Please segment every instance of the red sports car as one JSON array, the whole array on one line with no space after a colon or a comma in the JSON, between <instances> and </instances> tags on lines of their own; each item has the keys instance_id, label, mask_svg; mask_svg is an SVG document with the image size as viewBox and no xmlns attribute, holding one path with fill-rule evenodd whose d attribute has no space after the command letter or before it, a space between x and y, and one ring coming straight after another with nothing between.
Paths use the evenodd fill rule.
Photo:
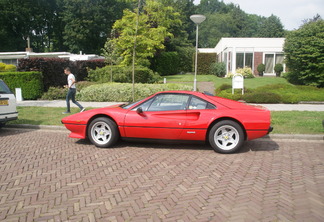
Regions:
<instances>
[{"instance_id":1,"label":"red sports car","mask_svg":"<svg viewBox=\"0 0 324 222\"><path fill-rule=\"evenodd\" d=\"M126 140L134 140L141 139L161 141L197 141L209 142L215 151L222 153L232 153L238 150L242 145L245 140L250 140L262 137L271 132L272 128L270 125L270 111L261 107L257 107L238 102L198 92L188 91L166 91L160 92L140 101L126 105L116 105L87 111L68 116L61 120L67 129L71 131L70 137L83 139L89 138L92 143L98 147L112 147L120 138Z\"/></svg>"}]
</instances>

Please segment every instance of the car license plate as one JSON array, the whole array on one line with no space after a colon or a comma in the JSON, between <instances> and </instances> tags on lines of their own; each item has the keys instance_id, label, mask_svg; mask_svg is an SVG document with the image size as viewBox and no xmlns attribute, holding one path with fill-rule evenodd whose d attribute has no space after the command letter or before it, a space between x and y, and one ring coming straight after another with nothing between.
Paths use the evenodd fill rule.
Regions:
<instances>
[{"instance_id":1,"label":"car license plate","mask_svg":"<svg viewBox=\"0 0 324 222\"><path fill-rule=\"evenodd\" d=\"M9 105L9 104L8 100L0 100L0 106L5 106Z\"/></svg>"}]
</instances>

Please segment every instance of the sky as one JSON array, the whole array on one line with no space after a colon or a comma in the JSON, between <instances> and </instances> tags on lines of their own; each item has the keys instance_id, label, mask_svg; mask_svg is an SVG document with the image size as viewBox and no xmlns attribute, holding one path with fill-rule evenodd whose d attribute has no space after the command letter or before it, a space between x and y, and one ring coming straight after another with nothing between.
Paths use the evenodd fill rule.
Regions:
<instances>
[{"instance_id":1,"label":"sky","mask_svg":"<svg viewBox=\"0 0 324 222\"><path fill-rule=\"evenodd\" d=\"M255 14L263 16L268 17L272 14L280 18L280 20L286 30L292 30L297 29L303 24L303 20L313 18L316 14L320 15L323 20L324 18L324 0L223 0L223 2L227 4L232 2L233 3L240 6L243 11L249 14ZM194 3L199 4L200 0L195 0Z\"/></svg>"}]
</instances>

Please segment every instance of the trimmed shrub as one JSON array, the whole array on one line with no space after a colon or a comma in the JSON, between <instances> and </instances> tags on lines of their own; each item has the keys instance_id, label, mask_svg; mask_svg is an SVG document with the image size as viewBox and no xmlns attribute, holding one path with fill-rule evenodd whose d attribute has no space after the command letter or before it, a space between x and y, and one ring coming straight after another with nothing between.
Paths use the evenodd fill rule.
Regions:
<instances>
[{"instance_id":1,"label":"trimmed shrub","mask_svg":"<svg viewBox=\"0 0 324 222\"><path fill-rule=\"evenodd\" d=\"M198 53L197 58L198 56L197 67L197 73L198 75L205 74L213 74L210 72L210 68L211 64L216 62L216 54L214 53ZM192 60L195 61L195 59Z\"/></svg>"},{"instance_id":2,"label":"trimmed shrub","mask_svg":"<svg viewBox=\"0 0 324 222\"><path fill-rule=\"evenodd\" d=\"M67 88L59 87L50 87L47 92L44 93L41 98L43 100L56 100L65 99L67 94L68 89ZM82 81L81 82L77 82L77 86L76 84L77 90L77 94L83 89L90 86L95 84L94 82Z\"/></svg>"},{"instance_id":3,"label":"trimmed shrub","mask_svg":"<svg viewBox=\"0 0 324 222\"><path fill-rule=\"evenodd\" d=\"M222 62L218 62L216 63L212 63L210 67L210 73L219 77L224 77L226 74L226 64Z\"/></svg>"},{"instance_id":4,"label":"trimmed shrub","mask_svg":"<svg viewBox=\"0 0 324 222\"><path fill-rule=\"evenodd\" d=\"M162 76L175 74L179 73L179 65L180 61L179 56L177 52L162 52L152 63L152 69L159 73Z\"/></svg>"},{"instance_id":5,"label":"trimmed shrub","mask_svg":"<svg viewBox=\"0 0 324 222\"><path fill-rule=\"evenodd\" d=\"M281 73L283 70L283 65L279 63L275 65L274 70L276 74L277 77L280 77Z\"/></svg>"},{"instance_id":6,"label":"trimmed shrub","mask_svg":"<svg viewBox=\"0 0 324 222\"><path fill-rule=\"evenodd\" d=\"M16 70L16 66L14 65L2 63L0 63L0 72L15 72Z\"/></svg>"},{"instance_id":7,"label":"trimmed shrub","mask_svg":"<svg viewBox=\"0 0 324 222\"><path fill-rule=\"evenodd\" d=\"M245 78L252 78L256 77L252 74L252 69L248 67L244 67L246 68L241 69L243 68L240 68L236 70L236 74L240 74ZM233 73L229 72L226 76L226 78L231 78L235 75Z\"/></svg>"},{"instance_id":8,"label":"trimmed shrub","mask_svg":"<svg viewBox=\"0 0 324 222\"><path fill-rule=\"evenodd\" d=\"M59 87L50 87L47 92L42 95L41 99L44 100L60 100L65 99L67 94L68 90L67 88Z\"/></svg>"},{"instance_id":9,"label":"trimmed shrub","mask_svg":"<svg viewBox=\"0 0 324 222\"><path fill-rule=\"evenodd\" d=\"M263 63L259 64L257 67L257 70L259 74L259 76L263 76L265 69L265 64L261 64Z\"/></svg>"},{"instance_id":10,"label":"trimmed shrub","mask_svg":"<svg viewBox=\"0 0 324 222\"><path fill-rule=\"evenodd\" d=\"M4 80L10 89L14 92L15 92L15 88L21 88L22 92L22 96L24 99L28 99L33 100L41 97L41 96L43 92L43 83L42 74L39 72L3 72L5 73L0 73L0 79Z\"/></svg>"},{"instance_id":11,"label":"trimmed shrub","mask_svg":"<svg viewBox=\"0 0 324 222\"><path fill-rule=\"evenodd\" d=\"M77 93L77 99L81 101L85 101L112 102L120 101L127 102L132 101L132 84L126 83L105 83L103 84L99 84L93 85L83 89L78 95ZM155 93L160 91L171 90L190 90L193 88L190 86L179 84L135 84L135 100L139 100L147 97Z\"/></svg>"},{"instance_id":12,"label":"trimmed shrub","mask_svg":"<svg viewBox=\"0 0 324 222\"><path fill-rule=\"evenodd\" d=\"M101 82L99 83L111 82L111 79L113 82L130 83L132 82L132 67L119 66L115 65L117 66L107 66L102 68L98 68L94 70L89 70L89 74L88 78L90 81ZM150 69L146 67L140 66L136 66L135 69L135 82L138 83L154 83L159 81L161 77L156 73L155 73Z\"/></svg>"},{"instance_id":13,"label":"trimmed shrub","mask_svg":"<svg viewBox=\"0 0 324 222\"><path fill-rule=\"evenodd\" d=\"M6 64L4 63L0 63L0 72L6 71L5 70Z\"/></svg>"},{"instance_id":14,"label":"trimmed shrub","mask_svg":"<svg viewBox=\"0 0 324 222\"><path fill-rule=\"evenodd\" d=\"M224 84L220 85L216 90L215 89L216 95L222 91L227 90L232 88L233 87L229 84Z\"/></svg>"},{"instance_id":15,"label":"trimmed shrub","mask_svg":"<svg viewBox=\"0 0 324 222\"><path fill-rule=\"evenodd\" d=\"M178 54L179 58L179 65L178 69L179 73L182 72L186 73L188 72L192 72L192 71L194 68L192 60L194 58L193 56L195 53L195 49L192 47L176 47L176 50Z\"/></svg>"},{"instance_id":16,"label":"trimmed shrub","mask_svg":"<svg viewBox=\"0 0 324 222\"><path fill-rule=\"evenodd\" d=\"M3 71L8 72L15 72L16 70L16 66L14 65L9 65L11 64L5 66L5 70Z\"/></svg>"},{"instance_id":17,"label":"trimmed shrub","mask_svg":"<svg viewBox=\"0 0 324 222\"><path fill-rule=\"evenodd\" d=\"M264 92L256 91L258 92L248 93L243 95L242 98L245 101L249 103L281 103L282 101L281 96L275 93L269 92Z\"/></svg>"}]
</instances>

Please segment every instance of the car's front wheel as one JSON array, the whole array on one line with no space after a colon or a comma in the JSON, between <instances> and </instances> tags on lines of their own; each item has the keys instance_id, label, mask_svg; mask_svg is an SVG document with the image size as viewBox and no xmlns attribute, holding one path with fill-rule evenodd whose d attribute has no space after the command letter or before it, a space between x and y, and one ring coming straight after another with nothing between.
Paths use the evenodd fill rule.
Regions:
<instances>
[{"instance_id":1,"label":"car's front wheel","mask_svg":"<svg viewBox=\"0 0 324 222\"><path fill-rule=\"evenodd\" d=\"M229 120L224 120L219 122L213 126L209 133L209 142L210 144L216 152L223 153L233 153L237 151L242 145L244 141L244 133L242 127L237 123L233 121Z\"/></svg>"},{"instance_id":2,"label":"car's front wheel","mask_svg":"<svg viewBox=\"0 0 324 222\"><path fill-rule=\"evenodd\" d=\"M88 128L88 137L93 144L98 147L105 148L113 146L118 140L119 138L119 132L116 123L110 119L105 117L100 117L95 119L90 123L90 124Z\"/></svg>"}]
</instances>

